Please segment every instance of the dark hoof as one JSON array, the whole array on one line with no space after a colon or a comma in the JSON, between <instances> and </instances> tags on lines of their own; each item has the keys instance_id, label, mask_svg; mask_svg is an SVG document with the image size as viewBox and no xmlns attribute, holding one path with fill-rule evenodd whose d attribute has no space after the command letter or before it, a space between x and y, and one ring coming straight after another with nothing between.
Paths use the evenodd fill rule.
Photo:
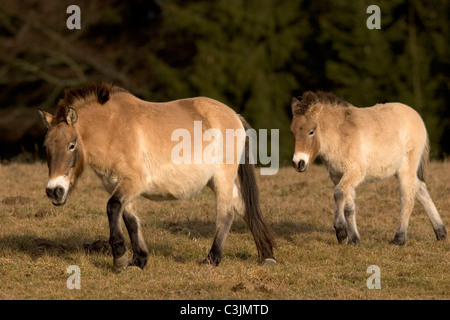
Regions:
<instances>
[{"instance_id":1,"label":"dark hoof","mask_svg":"<svg viewBox=\"0 0 450 320\"><path fill-rule=\"evenodd\" d=\"M357 245L361 244L360 243L360 238L355 236L351 237L349 237L348 242L348 244Z\"/></svg>"},{"instance_id":2,"label":"dark hoof","mask_svg":"<svg viewBox=\"0 0 450 320\"><path fill-rule=\"evenodd\" d=\"M221 260L221 258L213 255L212 253L209 253L207 257L203 260L201 264L207 265L218 266Z\"/></svg>"},{"instance_id":3,"label":"dark hoof","mask_svg":"<svg viewBox=\"0 0 450 320\"><path fill-rule=\"evenodd\" d=\"M144 269L145 265L146 266L148 259L148 255L146 254L138 254L140 255L135 254L133 257L132 261L130 262L129 266L136 266L140 268L140 269Z\"/></svg>"},{"instance_id":4,"label":"dark hoof","mask_svg":"<svg viewBox=\"0 0 450 320\"><path fill-rule=\"evenodd\" d=\"M443 226L439 227L439 228L435 230L436 238L438 241L446 239L446 235L447 233L445 227L446 226Z\"/></svg>"},{"instance_id":5,"label":"dark hoof","mask_svg":"<svg viewBox=\"0 0 450 320\"><path fill-rule=\"evenodd\" d=\"M391 241L391 245L392 244L396 245L401 246L405 245L406 241L406 238L405 233L396 233L393 240Z\"/></svg>"},{"instance_id":6,"label":"dark hoof","mask_svg":"<svg viewBox=\"0 0 450 320\"><path fill-rule=\"evenodd\" d=\"M339 243L341 244L345 243L345 239L346 240L348 236L347 231L345 227L335 227L336 232L336 236Z\"/></svg>"}]
</instances>

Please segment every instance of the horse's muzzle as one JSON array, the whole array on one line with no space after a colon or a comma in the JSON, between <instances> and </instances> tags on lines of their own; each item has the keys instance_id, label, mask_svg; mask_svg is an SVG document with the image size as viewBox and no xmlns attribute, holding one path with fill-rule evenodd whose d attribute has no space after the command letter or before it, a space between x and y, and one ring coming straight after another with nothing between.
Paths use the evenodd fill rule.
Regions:
<instances>
[{"instance_id":1,"label":"horse's muzzle","mask_svg":"<svg viewBox=\"0 0 450 320\"><path fill-rule=\"evenodd\" d=\"M66 201L66 192L63 187L57 186L55 188L51 188L47 187L46 190L46 194L51 201L52 201L53 205L58 206L64 205Z\"/></svg>"},{"instance_id":2,"label":"horse's muzzle","mask_svg":"<svg viewBox=\"0 0 450 320\"><path fill-rule=\"evenodd\" d=\"M305 161L303 160L299 160L301 161L295 162L293 159L292 164L293 168L297 171L299 172L303 172L306 171L307 167L307 165Z\"/></svg>"}]
</instances>

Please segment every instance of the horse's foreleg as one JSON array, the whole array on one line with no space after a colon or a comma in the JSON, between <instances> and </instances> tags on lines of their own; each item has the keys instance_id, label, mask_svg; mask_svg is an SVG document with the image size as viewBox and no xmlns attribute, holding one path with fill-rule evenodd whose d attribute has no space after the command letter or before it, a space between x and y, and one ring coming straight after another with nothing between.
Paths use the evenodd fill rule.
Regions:
<instances>
[{"instance_id":1,"label":"horse's foreleg","mask_svg":"<svg viewBox=\"0 0 450 320\"><path fill-rule=\"evenodd\" d=\"M115 193L109 200L107 204L107 212L110 231L110 235L109 242L111 246L114 262L114 271L118 272L123 269L127 267L128 263L128 259L126 253L125 240L121 228L121 221L120 217L122 216L124 209L123 197Z\"/></svg>"},{"instance_id":2,"label":"horse's foreleg","mask_svg":"<svg viewBox=\"0 0 450 320\"><path fill-rule=\"evenodd\" d=\"M348 243L355 244L359 244L360 242L360 237L357 229L356 218L356 207L354 201L354 191L351 199L349 199L346 203L344 207L344 213L347 224L348 238Z\"/></svg>"},{"instance_id":3,"label":"horse's foreleg","mask_svg":"<svg viewBox=\"0 0 450 320\"><path fill-rule=\"evenodd\" d=\"M114 271L118 272L120 271L128 266L128 257L126 253L125 241L121 226L121 218L124 213L126 205L132 201L137 196L138 192L135 185L126 181L122 181L116 188L107 204L107 212L110 231L110 235L109 242L111 246L114 260ZM129 218L129 212L123 219L129 222L129 226L133 229L132 219Z\"/></svg>"},{"instance_id":4,"label":"horse's foreleg","mask_svg":"<svg viewBox=\"0 0 450 320\"><path fill-rule=\"evenodd\" d=\"M356 227L355 208L353 197L354 197L354 190L362 179L362 175L352 174L354 175L346 174L341 178L339 182L335 187L334 193L335 207L334 227L336 232L337 239L340 244L344 243L348 236L350 236L349 243L359 243L359 235Z\"/></svg>"},{"instance_id":5,"label":"horse's foreleg","mask_svg":"<svg viewBox=\"0 0 450 320\"><path fill-rule=\"evenodd\" d=\"M133 250L133 257L130 266L137 266L142 269L144 268L147 263L148 257L148 252L146 244L141 231L140 224L138 217L134 215L132 204L125 205L125 208L123 214L123 218L126 227L129 234Z\"/></svg>"},{"instance_id":6,"label":"horse's foreleg","mask_svg":"<svg viewBox=\"0 0 450 320\"><path fill-rule=\"evenodd\" d=\"M339 243L342 244L344 243L348 236L347 229L347 225L346 220L344 214L345 200L345 196L343 192L342 192L340 188L336 187L334 193L335 207L334 228L336 232L336 236Z\"/></svg>"}]
</instances>

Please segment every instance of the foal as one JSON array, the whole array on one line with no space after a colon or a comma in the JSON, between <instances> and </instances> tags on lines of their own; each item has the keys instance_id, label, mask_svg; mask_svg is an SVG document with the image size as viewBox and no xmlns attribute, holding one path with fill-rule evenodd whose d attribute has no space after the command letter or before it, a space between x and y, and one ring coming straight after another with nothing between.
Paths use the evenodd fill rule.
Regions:
<instances>
[{"instance_id":1,"label":"foal","mask_svg":"<svg viewBox=\"0 0 450 320\"><path fill-rule=\"evenodd\" d=\"M304 172L316 156L320 156L324 163L334 184L335 213L334 224L337 240L341 243L348 238L349 243L359 244L360 240L356 222L354 197L356 187L364 181L380 180L395 175L399 180L401 204L400 220L392 243L399 245L405 244L408 224L415 199L422 205L432 224L437 240L446 238L446 229L436 208L427 190L425 182L425 171L429 154L429 143L426 129L422 120L417 112L404 104L396 103L379 104L368 108L357 108L331 93L307 91L300 99L293 98L291 104L293 116L291 129L295 142L295 148L292 165L299 172Z\"/></svg>"}]
</instances>

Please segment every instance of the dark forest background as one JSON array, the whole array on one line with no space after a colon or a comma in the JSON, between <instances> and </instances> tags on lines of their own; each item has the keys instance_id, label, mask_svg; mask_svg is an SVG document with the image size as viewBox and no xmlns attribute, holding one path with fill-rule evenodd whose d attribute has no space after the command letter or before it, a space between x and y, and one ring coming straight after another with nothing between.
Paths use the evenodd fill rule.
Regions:
<instances>
[{"instance_id":1,"label":"dark forest background","mask_svg":"<svg viewBox=\"0 0 450 320\"><path fill-rule=\"evenodd\" d=\"M0 158L28 160L42 156L40 148L45 130L38 116L37 107L52 112L66 88L83 85L93 81L108 81L124 87L141 98L151 101L164 101L200 95L215 98L227 104L243 115L254 128L280 129L280 163L289 163L292 156L292 140L289 130L291 97L300 95L307 90L324 90L333 91L356 106L362 107L390 101L399 101L414 107L423 117L429 132L433 158L446 158L450 153L450 106L449 84L450 57L448 46L450 35L450 0L421 1L411 0L368 1L364 0L215 0L70 1L0 0ZM74 3L81 8L81 30L68 30L66 8ZM373 3L381 8L381 30L368 30L366 8Z\"/></svg>"}]
</instances>

